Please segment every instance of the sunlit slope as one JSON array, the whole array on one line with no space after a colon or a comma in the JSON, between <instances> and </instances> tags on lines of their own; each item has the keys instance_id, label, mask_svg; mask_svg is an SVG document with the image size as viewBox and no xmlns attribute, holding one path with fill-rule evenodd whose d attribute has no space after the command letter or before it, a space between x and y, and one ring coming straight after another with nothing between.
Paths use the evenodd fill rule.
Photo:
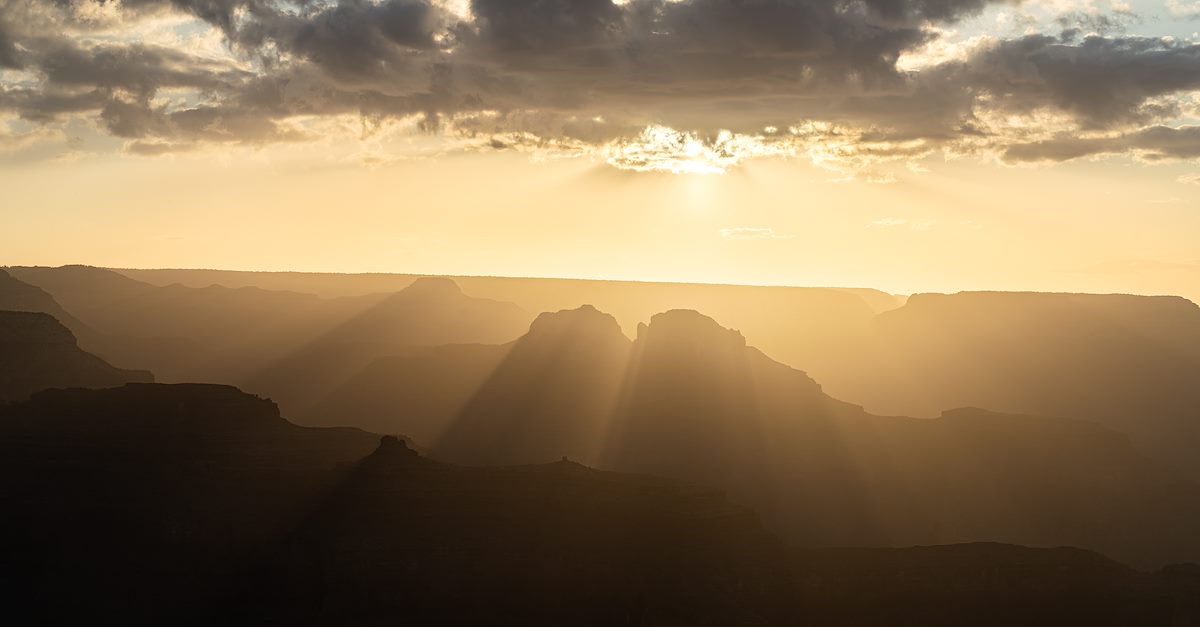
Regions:
<instances>
[{"instance_id":1,"label":"sunlit slope","mask_svg":"<svg viewBox=\"0 0 1200 627\"><path fill-rule=\"evenodd\" d=\"M1191 528L1200 522L1200 489L1133 447L1124 435L1088 422L960 409L932 419L877 416L827 395L812 378L749 347L741 335L696 312L677 310L656 315L631 343L611 318L588 307L541 316L528 334L509 347L466 346L429 355L428 368L419 354L380 362L369 378L333 397L324 418L330 424L370 424L376 429L443 435L427 443L440 459L469 464L546 462L564 456L604 468L664 475L723 487L737 500L759 509L771 525L792 540L811 545L903 545L988 540L1040 545L1076 545L1101 550L1141 564L1182 559L1200 550ZM492 373L457 389L458 399L442 388L430 396L404 383L423 371L453 372L455 359L463 370L482 372L494 362ZM370 397L397 401L370 414L349 412L337 418L334 407L362 408ZM405 391L401 396L389 391L391 384Z\"/></svg>"}]
</instances>

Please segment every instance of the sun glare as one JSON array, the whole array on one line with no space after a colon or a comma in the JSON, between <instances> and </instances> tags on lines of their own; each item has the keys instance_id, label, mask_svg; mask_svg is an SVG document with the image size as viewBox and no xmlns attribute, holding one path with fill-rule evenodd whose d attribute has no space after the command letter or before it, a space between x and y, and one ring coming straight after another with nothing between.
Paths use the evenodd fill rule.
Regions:
<instances>
[{"instance_id":1,"label":"sun glare","mask_svg":"<svg viewBox=\"0 0 1200 627\"><path fill-rule=\"evenodd\" d=\"M789 146L766 141L763 137L732 133L722 129L713 139L706 139L695 133L683 132L662 125L654 125L645 128L636 138L615 142L608 147L606 162L620 169L641 172L662 172L676 174L724 174L729 168L737 166L746 158L765 156L791 156L794 151Z\"/></svg>"}]
</instances>

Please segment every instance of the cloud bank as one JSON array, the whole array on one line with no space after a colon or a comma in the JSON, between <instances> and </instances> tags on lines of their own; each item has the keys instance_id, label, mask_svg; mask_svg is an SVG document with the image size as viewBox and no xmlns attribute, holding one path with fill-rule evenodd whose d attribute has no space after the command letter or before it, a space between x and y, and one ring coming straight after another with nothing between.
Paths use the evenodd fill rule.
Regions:
<instances>
[{"instance_id":1,"label":"cloud bank","mask_svg":"<svg viewBox=\"0 0 1200 627\"><path fill-rule=\"evenodd\" d=\"M1187 122L1200 81L1200 45L1171 38L1124 35L1118 19L1099 14L1062 17L1054 33L1029 33L1009 38L986 35L948 52L944 32L990 8L1017 6L1006 0L429 0L0 0L0 121L8 121L10 138L79 122L121 142L127 152L149 156L213 146L307 142L353 127L363 137L397 121L483 149L529 148L593 154L614 167L632 171L718 173L754 157L800 157L849 177L871 177L880 164L912 162L933 154L990 156L1007 163L1037 163L1116 154L1152 161L1200 157L1200 135Z\"/></svg>"}]
</instances>

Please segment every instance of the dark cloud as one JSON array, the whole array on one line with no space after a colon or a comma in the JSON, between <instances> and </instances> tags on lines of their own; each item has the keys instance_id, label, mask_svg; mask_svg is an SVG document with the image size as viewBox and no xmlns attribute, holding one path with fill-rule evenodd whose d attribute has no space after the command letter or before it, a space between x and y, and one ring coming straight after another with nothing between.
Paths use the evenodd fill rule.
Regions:
<instances>
[{"instance_id":1,"label":"dark cloud","mask_svg":"<svg viewBox=\"0 0 1200 627\"><path fill-rule=\"evenodd\" d=\"M195 144L175 144L164 142L151 142L138 140L130 142L123 147L124 152L135 155L152 157L191 151L196 148Z\"/></svg>"},{"instance_id":2,"label":"dark cloud","mask_svg":"<svg viewBox=\"0 0 1200 627\"><path fill-rule=\"evenodd\" d=\"M1144 160L1188 155L1180 130L1157 125L1180 116L1172 95L1200 88L1200 45L1118 34L1134 16L1065 15L1058 35L1034 35L977 46L967 57L909 73L896 68L900 56L938 37L929 25L952 23L981 12L991 0L635 0L618 5L608 0L471 0L469 19L456 16L432 0L339 0L335 3L302 0L123 0L114 19L131 21L172 11L190 14L220 30L235 59L211 59L190 50L67 35L114 25L80 19L66 0L0 0L8 15L0 19L0 67L25 69L38 83L0 84L0 107L36 123L89 112L112 135L137 140L126 149L142 155L203 142L265 143L306 138L288 120L297 116L360 115L365 133L389 117L423 115L428 130L450 122L456 132L476 136L522 133L535 138L603 142L655 123L694 131L709 139L722 127L747 134L811 119L844 125L864 150L929 151L933 145L988 146L1008 161L1057 161L1081 156L1136 151ZM1083 134L1031 137L993 123L1005 115L1027 116L1051 111Z\"/></svg>"},{"instance_id":3,"label":"dark cloud","mask_svg":"<svg viewBox=\"0 0 1200 627\"><path fill-rule=\"evenodd\" d=\"M110 89L122 89L148 96L163 88L187 87L209 92L232 90L253 76L250 72L237 69L226 63L214 62L188 53L167 48L141 45L104 45L83 49L69 43L62 42L52 48L41 53L38 59L39 66L51 86L86 86Z\"/></svg>"},{"instance_id":4,"label":"dark cloud","mask_svg":"<svg viewBox=\"0 0 1200 627\"><path fill-rule=\"evenodd\" d=\"M16 43L9 33L10 28L2 18L0 18L0 68L16 69L20 69L24 67L20 51L16 48Z\"/></svg>"},{"instance_id":5,"label":"dark cloud","mask_svg":"<svg viewBox=\"0 0 1200 627\"><path fill-rule=\"evenodd\" d=\"M108 100L109 94L103 90L89 89L78 91L66 91L57 89L7 88L0 86L0 110L16 111L21 118L31 122L46 123L58 120L63 115L100 110Z\"/></svg>"},{"instance_id":6,"label":"dark cloud","mask_svg":"<svg viewBox=\"0 0 1200 627\"><path fill-rule=\"evenodd\" d=\"M620 41L624 30L625 12L609 0L471 0L471 8L476 21L477 36L471 39L493 54L562 53L568 50L610 45Z\"/></svg>"},{"instance_id":7,"label":"dark cloud","mask_svg":"<svg viewBox=\"0 0 1200 627\"><path fill-rule=\"evenodd\" d=\"M1176 112L1149 101L1157 97L1200 88L1200 46L1144 37L1107 38L1093 35L1076 44L1065 42L1061 38L1042 35L1032 35L1020 39L1000 42L979 51L966 61L935 70L936 80L983 92L993 99L992 106L1014 113L1029 113L1045 106L1074 115L1085 128L1105 128L1121 123L1150 121Z\"/></svg>"},{"instance_id":8,"label":"dark cloud","mask_svg":"<svg viewBox=\"0 0 1200 627\"><path fill-rule=\"evenodd\" d=\"M261 20L264 30L253 38L267 37L285 49L321 66L335 79L351 79L361 77L381 77L414 71L409 61L420 56L413 52L433 50L439 46L434 36L445 27L447 18L441 10L426 2L414 0L391 0L378 4L360 1L338 3L335 7L305 17L273 16ZM242 39L252 39L243 32Z\"/></svg>"}]
</instances>

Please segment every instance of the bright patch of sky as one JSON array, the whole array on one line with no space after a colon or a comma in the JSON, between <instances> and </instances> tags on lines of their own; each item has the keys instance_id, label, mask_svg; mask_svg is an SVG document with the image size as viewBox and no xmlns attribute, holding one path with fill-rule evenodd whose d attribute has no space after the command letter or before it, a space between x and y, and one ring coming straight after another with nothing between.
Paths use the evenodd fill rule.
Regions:
<instances>
[{"instance_id":1,"label":"bright patch of sky","mask_svg":"<svg viewBox=\"0 0 1200 627\"><path fill-rule=\"evenodd\" d=\"M980 36L1009 38L1031 33L1053 34L1062 30L1059 19L1074 16L1107 16L1117 28L1105 34L1156 37L1170 36L1180 40L1200 40L1200 0L1033 0L1016 5L994 4L974 18L949 27L954 39L960 41ZM1086 34L1090 31L1088 23L1079 23L1081 34Z\"/></svg>"}]
</instances>

